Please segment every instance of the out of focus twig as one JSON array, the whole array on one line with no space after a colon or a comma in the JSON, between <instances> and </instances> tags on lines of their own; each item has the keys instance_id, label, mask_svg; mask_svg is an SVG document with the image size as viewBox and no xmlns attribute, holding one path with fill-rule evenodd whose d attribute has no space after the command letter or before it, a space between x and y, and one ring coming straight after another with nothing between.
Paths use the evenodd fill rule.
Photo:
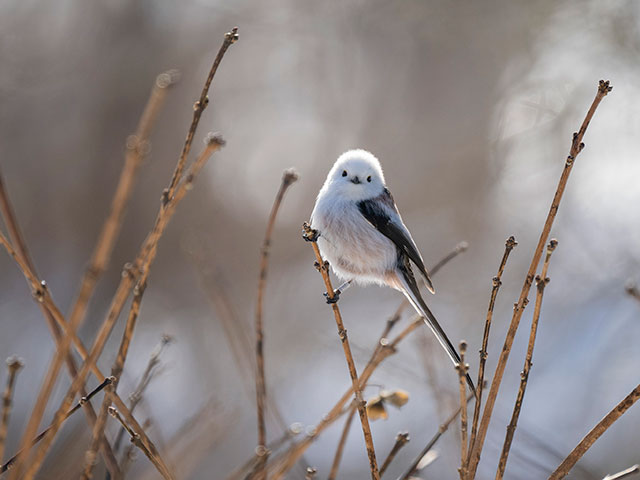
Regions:
<instances>
[{"instance_id":1,"label":"out of focus twig","mask_svg":"<svg viewBox=\"0 0 640 480\"><path fill-rule=\"evenodd\" d=\"M470 479L474 479L480 459L490 420L514 339L525 307L528 302L528 295L534 280L534 275L541 258L561 201L568 179L577 157L584 147L582 140L589 124L600 102L612 89L608 81L600 80L596 95L585 117L579 130L573 134L570 151L563 170L538 242L518 300L515 306L512 318L498 362L481 420L475 444L471 453L468 470Z\"/></svg>"},{"instance_id":2,"label":"out of focus twig","mask_svg":"<svg viewBox=\"0 0 640 480\"><path fill-rule=\"evenodd\" d=\"M390 452L380 468L380 472L381 478L397 454L410 440L408 432L401 432L397 434L395 442Z\"/></svg>"},{"instance_id":3,"label":"out of focus twig","mask_svg":"<svg viewBox=\"0 0 640 480\"><path fill-rule=\"evenodd\" d=\"M510 253L517 244L514 236L510 236L505 243L505 249L496 275L493 279L493 285L486 317L485 322L482 345L479 362L477 388L477 400L475 401L468 455L470 455L475 443L480 415L482 396L484 388L484 379L486 360L488 355L487 351L490 331L495 304L498 292L502 283L501 278L505 268ZM467 465L470 458L466 458Z\"/></svg>"},{"instance_id":4,"label":"out of focus twig","mask_svg":"<svg viewBox=\"0 0 640 480\"><path fill-rule=\"evenodd\" d=\"M15 382L18 372L24 365L21 359L15 356L13 356L8 358L6 362L8 374L6 386L2 398L2 410L0 426L0 463L3 460L6 443L6 439L12 403Z\"/></svg>"},{"instance_id":5,"label":"out of focus twig","mask_svg":"<svg viewBox=\"0 0 640 480\"><path fill-rule=\"evenodd\" d=\"M338 472L344 449L346 442L352 423L356 410L355 404L350 409L349 413L345 421L341 435L337 446L329 476L328 475L328 480L335 480ZM382 469L379 474L382 476Z\"/></svg>"},{"instance_id":6,"label":"out of focus twig","mask_svg":"<svg viewBox=\"0 0 640 480\"><path fill-rule=\"evenodd\" d=\"M640 465L636 464L629 468L619 472L615 474L608 475L603 478L603 480L618 480L629 477L635 474L640 472Z\"/></svg>"},{"instance_id":7,"label":"out of focus twig","mask_svg":"<svg viewBox=\"0 0 640 480\"><path fill-rule=\"evenodd\" d=\"M523 369L521 373L521 380L511 419L507 429L502 451L496 475L496 480L500 480L503 478L509 453L514 435L516 429L527 385L529 373L532 365L532 358L540 315L544 291L545 287L549 281L547 274L550 258L557 245L557 240L551 239L548 245L541 275L536 277L537 292L528 346Z\"/></svg>"},{"instance_id":8,"label":"out of focus twig","mask_svg":"<svg viewBox=\"0 0 640 480\"><path fill-rule=\"evenodd\" d=\"M260 268L256 306L255 325L256 342L255 346L256 354L256 399L258 434L257 448L265 453L260 457L255 470L257 480L263 480L265 466L268 459L269 452L266 448L266 424L265 420L266 390L265 372L263 347L264 343L263 312L263 302L265 291L268 267L269 251L272 234L277 214L287 189L298 179L298 175L292 168L283 173L282 180L270 213L261 252Z\"/></svg>"},{"instance_id":9,"label":"out of focus twig","mask_svg":"<svg viewBox=\"0 0 640 480\"><path fill-rule=\"evenodd\" d=\"M640 290L635 282L631 281L629 281L626 286L625 288L627 293L634 298L639 301L640 301Z\"/></svg>"},{"instance_id":10,"label":"out of focus twig","mask_svg":"<svg viewBox=\"0 0 640 480\"><path fill-rule=\"evenodd\" d=\"M322 257L316 241L317 237L317 232L313 231L308 223L305 223L303 227L304 233L304 238L311 243L316 259L317 268L323 278L326 289L327 287L326 295L333 311L338 330L338 334L342 344L352 383L356 404L360 418L369 461L372 480L379 480L379 474L373 441L366 409L365 407L366 403L362 396L362 386L360 385L347 334L337 302L336 294L333 289L329 273L329 264Z\"/></svg>"},{"instance_id":11,"label":"out of focus twig","mask_svg":"<svg viewBox=\"0 0 640 480\"><path fill-rule=\"evenodd\" d=\"M631 407L640 397L640 383L590 431L571 452L550 476L548 480L559 480L564 478L578 461L603 433Z\"/></svg>"}]
</instances>

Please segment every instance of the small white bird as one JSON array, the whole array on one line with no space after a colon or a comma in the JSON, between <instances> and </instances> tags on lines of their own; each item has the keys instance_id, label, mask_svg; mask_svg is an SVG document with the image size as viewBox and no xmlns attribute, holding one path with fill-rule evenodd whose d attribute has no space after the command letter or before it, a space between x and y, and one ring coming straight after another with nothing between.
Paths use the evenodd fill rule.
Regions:
<instances>
[{"instance_id":1,"label":"small white bird","mask_svg":"<svg viewBox=\"0 0 640 480\"><path fill-rule=\"evenodd\" d=\"M386 187L383 172L378 159L368 151L359 149L345 152L336 161L318 195L311 217L311 227L318 232L318 246L323 257L328 260L335 274L345 282L337 291L344 289L354 281L361 285L374 284L385 285L400 291L405 295L418 314L422 316L450 357L456 365L460 363L459 355L421 296L411 265L413 263L430 291L434 294L434 288L421 256L409 231L403 222L390 192ZM467 382L475 395L475 388L468 374Z\"/></svg>"}]
</instances>

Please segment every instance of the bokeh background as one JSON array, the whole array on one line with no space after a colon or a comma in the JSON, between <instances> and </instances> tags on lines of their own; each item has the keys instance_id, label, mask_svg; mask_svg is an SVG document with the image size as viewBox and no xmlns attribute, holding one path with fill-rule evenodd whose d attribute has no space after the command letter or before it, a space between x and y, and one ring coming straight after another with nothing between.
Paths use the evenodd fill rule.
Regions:
<instances>
[{"instance_id":1,"label":"bokeh background","mask_svg":"<svg viewBox=\"0 0 640 480\"><path fill-rule=\"evenodd\" d=\"M123 161L125 139L134 129L156 75L170 67L181 70L182 80L171 92L152 137L152 153L145 161L109 268L99 285L80 336L91 343L119 280L122 264L131 260L149 229L181 148L197 95L225 31L237 24L241 40L230 49L219 70L197 138L212 130L223 132L228 146L215 155L178 211L160 246L119 391L124 395L133 388L163 332L176 339L162 354L162 371L149 385L137 415L151 421L150 433L177 466L180 479L222 479L252 454L256 439L251 347L260 247L269 210L284 168L296 167L301 179L288 192L274 234L265 310L267 391L286 423L316 424L351 382L310 248L300 239L300 225L309 215L317 192L335 158L347 148L364 147L381 158L389 186L429 266L463 240L471 246L433 279L438 293L428 301L453 340L467 339L474 373L492 280L509 234L519 240L503 278L489 347L488 374L492 371L571 141L591 102L599 79L610 79L615 89L600 107L587 134L552 233L560 242L551 264L531 376L505 478L545 479L585 433L638 383L640 304L624 292L625 281L640 278L640 166L637 153L640 95L640 4L633 1L393 1L193 0L178 2L134 1L21 0L0 3L0 165L36 265L63 311L68 311L109 205ZM447 358L425 329L413 335L372 377L372 384L409 391L410 403L372 426L379 457L386 456L398 431L409 430L411 439L389 470L390 479L405 469L456 404L457 378ZM8 451L15 451L55 345L19 271L7 255L0 255L0 357L18 354L27 363L18 380ZM362 367L387 319L401 300L398 292L372 287L350 289L340 302L358 365ZM607 432L579 463L570 478L595 480L638 462L639 411L637 406ZM491 426L477 478L493 478L522 368L532 303L519 330ZM39 479L72 478L79 472L90 433L81 414L66 423ZM454 428L438 442L439 458L421 473L422 478L457 479L458 437ZM326 478L341 429L341 422L323 434L306 453L301 466L312 465ZM367 460L357 420L349 437L340 478L367 479ZM99 363L107 371L115 356L123 323L122 317ZM64 371L44 419L50 419L69 383ZM132 469L132 478L156 478L142 455ZM282 427L270 421L269 439L278 438ZM231 348L228 332L245 341ZM186 422L197 414L201 432ZM379 386L370 386L365 396L375 396ZM289 478L302 478L299 467Z\"/></svg>"}]
</instances>

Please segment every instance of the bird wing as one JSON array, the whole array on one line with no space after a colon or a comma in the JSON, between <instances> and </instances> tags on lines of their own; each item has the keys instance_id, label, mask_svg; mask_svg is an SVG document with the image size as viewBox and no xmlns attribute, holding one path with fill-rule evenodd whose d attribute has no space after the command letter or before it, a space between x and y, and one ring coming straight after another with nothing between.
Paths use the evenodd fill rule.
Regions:
<instances>
[{"instance_id":1,"label":"bird wing","mask_svg":"<svg viewBox=\"0 0 640 480\"><path fill-rule=\"evenodd\" d=\"M405 255L400 256L397 267L396 280L407 298L417 312L421 315L451 359L456 366L461 363L460 356L435 317L422 298L409 262L409 258ZM476 396L476 391L473 381L468 373L466 375L466 381L472 393Z\"/></svg>"},{"instance_id":2,"label":"bird wing","mask_svg":"<svg viewBox=\"0 0 640 480\"><path fill-rule=\"evenodd\" d=\"M377 197L371 199L358 202L357 206L362 215L381 233L392 241L396 246L400 252L406 254L416 266L422 275L429 290L434 294L434 288L432 282L426 269L421 255L407 228L403 223L392 196L386 187L382 194Z\"/></svg>"}]
</instances>

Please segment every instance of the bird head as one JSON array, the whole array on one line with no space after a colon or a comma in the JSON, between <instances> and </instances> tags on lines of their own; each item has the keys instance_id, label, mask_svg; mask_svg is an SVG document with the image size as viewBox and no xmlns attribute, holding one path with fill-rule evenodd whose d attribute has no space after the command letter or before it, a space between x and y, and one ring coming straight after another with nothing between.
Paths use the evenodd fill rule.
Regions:
<instances>
[{"instance_id":1,"label":"bird head","mask_svg":"<svg viewBox=\"0 0 640 480\"><path fill-rule=\"evenodd\" d=\"M328 175L326 186L332 193L339 195L343 198L354 201L359 201L371 199L381 194L385 187L384 175L378 159L368 151L358 149L356 150L350 150L342 154L337 160Z\"/></svg>"}]
</instances>

